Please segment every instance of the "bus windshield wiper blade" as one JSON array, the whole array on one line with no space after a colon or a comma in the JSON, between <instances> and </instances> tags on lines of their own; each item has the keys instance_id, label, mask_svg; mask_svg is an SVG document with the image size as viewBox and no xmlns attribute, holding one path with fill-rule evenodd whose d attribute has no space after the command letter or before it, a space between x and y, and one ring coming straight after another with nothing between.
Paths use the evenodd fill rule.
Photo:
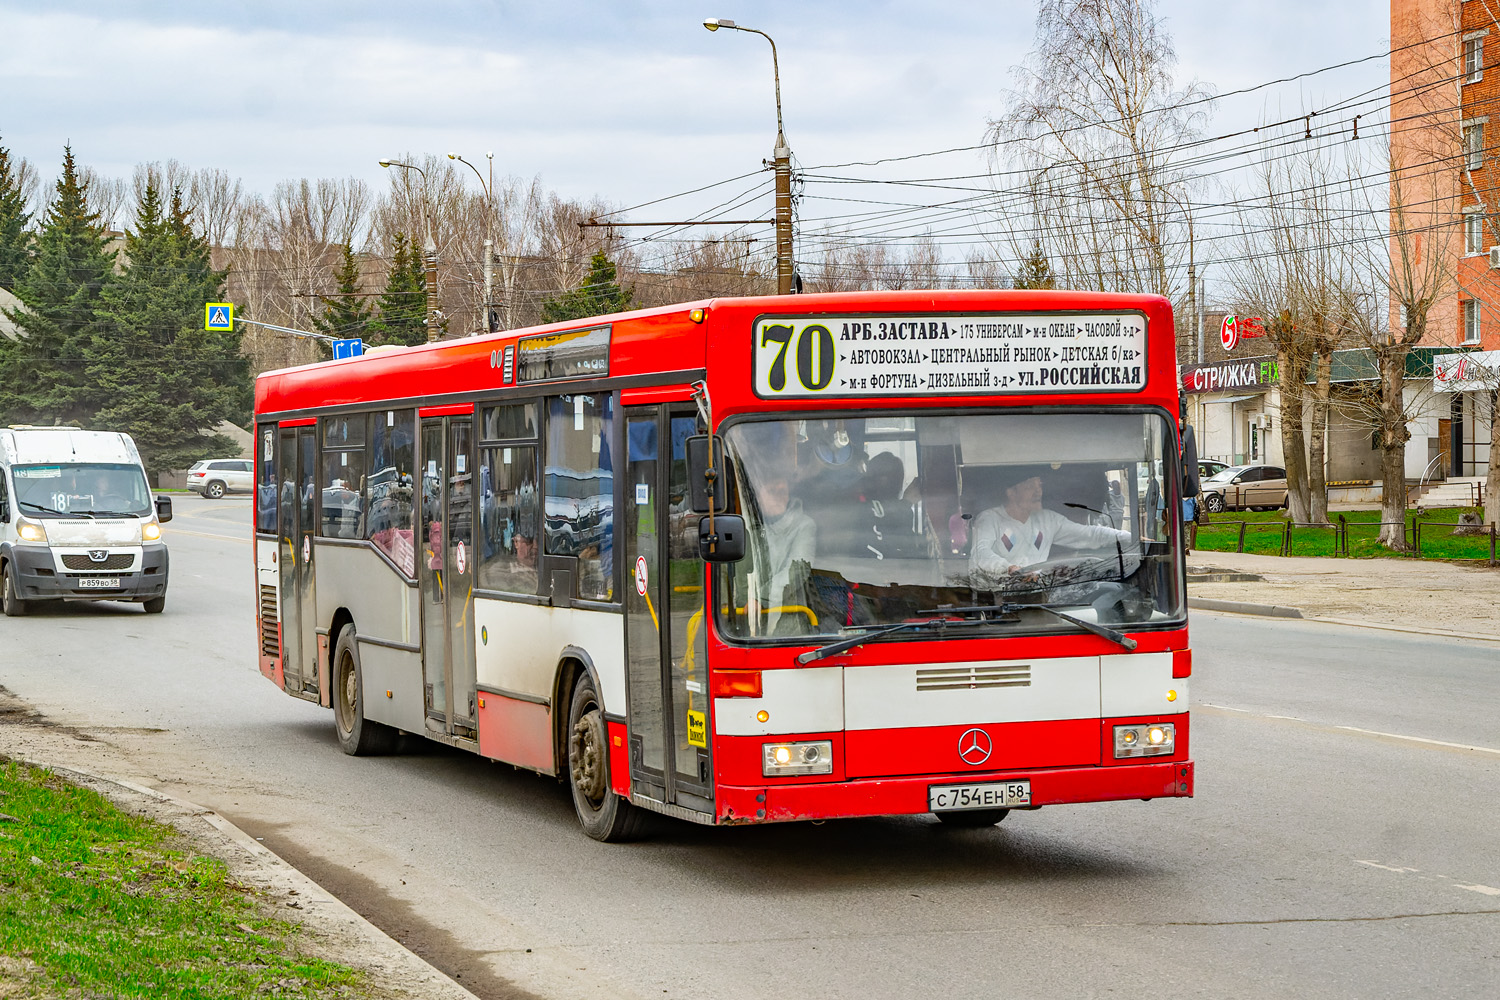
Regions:
<instances>
[{"instance_id":1,"label":"bus windshield wiper blade","mask_svg":"<svg viewBox=\"0 0 1500 1000\"><path fill-rule=\"evenodd\" d=\"M1091 633L1113 642L1130 651L1134 651L1139 643L1121 631L1081 619L1059 610L1057 606L1044 603L1004 603L994 605L923 610L918 614L978 614L985 613L1012 614L1021 610L1036 609L1041 610Z\"/></svg>"},{"instance_id":2,"label":"bus windshield wiper blade","mask_svg":"<svg viewBox=\"0 0 1500 1000\"><path fill-rule=\"evenodd\" d=\"M798 655L796 659L799 664L804 664L848 650L878 637L902 631L933 626L939 622L931 620L906 621L865 632L854 636L838 640L818 648Z\"/></svg>"}]
</instances>

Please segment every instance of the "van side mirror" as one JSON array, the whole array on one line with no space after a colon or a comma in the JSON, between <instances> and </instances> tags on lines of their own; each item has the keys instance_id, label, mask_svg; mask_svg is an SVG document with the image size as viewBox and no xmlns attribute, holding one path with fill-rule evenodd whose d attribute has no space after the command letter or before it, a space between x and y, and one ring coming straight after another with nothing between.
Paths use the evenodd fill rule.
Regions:
<instances>
[{"instance_id":1,"label":"van side mirror","mask_svg":"<svg viewBox=\"0 0 1500 1000\"><path fill-rule=\"evenodd\" d=\"M730 514L717 514L712 519L705 517L699 521L699 554L704 561L710 563L731 563L743 559L746 553L744 517Z\"/></svg>"},{"instance_id":2,"label":"van side mirror","mask_svg":"<svg viewBox=\"0 0 1500 1000\"><path fill-rule=\"evenodd\" d=\"M695 435L685 439L691 509L694 513L705 513L726 509L727 499L722 441L717 435Z\"/></svg>"},{"instance_id":3,"label":"van side mirror","mask_svg":"<svg viewBox=\"0 0 1500 1000\"><path fill-rule=\"evenodd\" d=\"M173 516L172 504L170 497L157 495L154 499L155 508L158 522L164 523L172 520Z\"/></svg>"}]
</instances>

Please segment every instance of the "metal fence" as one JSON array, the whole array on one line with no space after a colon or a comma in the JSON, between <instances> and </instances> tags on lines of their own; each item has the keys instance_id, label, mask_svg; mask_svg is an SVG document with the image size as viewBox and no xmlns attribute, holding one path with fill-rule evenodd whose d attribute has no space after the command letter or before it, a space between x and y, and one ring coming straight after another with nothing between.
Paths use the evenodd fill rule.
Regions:
<instances>
[{"instance_id":1,"label":"metal fence","mask_svg":"<svg viewBox=\"0 0 1500 1000\"><path fill-rule=\"evenodd\" d=\"M1424 532L1429 540L1452 536L1461 525L1454 522L1416 519L1400 522L1376 522L1352 521L1340 513L1335 522L1327 524L1295 524L1288 520L1266 521L1228 520L1215 519L1197 529L1237 526L1235 551L1244 553L1247 534L1251 532L1279 534L1277 555L1291 556L1295 534L1305 532L1333 532L1333 556L1350 557L1350 539L1354 532L1369 529L1374 535L1387 526L1400 526L1403 533L1403 543L1408 553L1422 558ZM1497 524L1491 523L1483 528L1488 542L1488 558L1455 560L1469 562L1484 562L1491 567L1497 566Z\"/></svg>"}]
</instances>

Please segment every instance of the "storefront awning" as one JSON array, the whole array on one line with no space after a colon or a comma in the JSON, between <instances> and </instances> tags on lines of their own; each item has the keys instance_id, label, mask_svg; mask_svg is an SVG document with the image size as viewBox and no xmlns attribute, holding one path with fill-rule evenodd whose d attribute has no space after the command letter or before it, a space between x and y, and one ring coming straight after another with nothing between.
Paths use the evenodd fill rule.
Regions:
<instances>
[{"instance_id":1,"label":"storefront awning","mask_svg":"<svg viewBox=\"0 0 1500 1000\"><path fill-rule=\"evenodd\" d=\"M1224 403L1237 404L1261 398L1266 394L1262 392L1222 398L1223 399L1211 399L1207 398L1203 399L1204 405L1209 405L1217 403Z\"/></svg>"}]
</instances>

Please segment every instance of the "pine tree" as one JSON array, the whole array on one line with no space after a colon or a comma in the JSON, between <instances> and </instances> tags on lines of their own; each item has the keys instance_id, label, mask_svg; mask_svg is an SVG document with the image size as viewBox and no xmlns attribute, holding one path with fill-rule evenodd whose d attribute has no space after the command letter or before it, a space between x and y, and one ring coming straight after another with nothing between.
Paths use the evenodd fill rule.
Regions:
<instances>
[{"instance_id":1,"label":"pine tree","mask_svg":"<svg viewBox=\"0 0 1500 1000\"><path fill-rule=\"evenodd\" d=\"M1031 251L1022 261L1011 286L1016 289L1055 289L1056 280L1049 261L1039 239L1034 241Z\"/></svg>"},{"instance_id":2,"label":"pine tree","mask_svg":"<svg viewBox=\"0 0 1500 1000\"><path fill-rule=\"evenodd\" d=\"M314 321L320 331L341 339L363 337L371 315L369 305L361 296L359 285L360 274L358 262L349 242L342 246L342 258L339 268L335 273L338 289L335 295L320 297L324 304L324 315Z\"/></svg>"},{"instance_id":3,"label":"pine tree","mask_svg":"<svg viewBox=\"0 0 1500 1000\"><path fill-rule=\"evenodd\" d=\"M90 422L96 427L123 430L133 435L150 473L183 468L201 458L234 453L234 443L212 431L222 420L244 418L248 407L248 368L235 335L202 330L204 304L223 298L226 272L212 269L208 243L193 231L179 194L174 193L170 208L164 212L160 194L149 184L139 204L133 230L126 237L127 268L103 292L87 376L97 390L98 407Z\"/></svg>"},{"instance_id":4,"label":"pine tree","mask_svg":"<svg viewBox=\"0 0 1500 1000\"><path fill-rule=\"evenodd\" d=\"M26 228L32 216L26 211L25 196L21 188L18 169L13 169L8 148L0 147L0 287L13 292L19 279L23 277L29 265L31 237Z\"/></svg>"},{"instance_id":5,"label":"pine tree","mask_svg":"<svg viewBox=\"0 0 1500 1000\"><path fill-rule=\"evenodd\" d=\"M549 323L592 317L625 310L633 297L633 291L624 289L618 284L616 267L602 251L596 251L591 258L589 274L582 285L546 301L542 308L542 322Z\"/></svg>"},{"instance_id":6,"label":"pine tree","mask_svg":"<svg viewBox=\"0 0 1500 1000\"><path fill-rule=\"evenodd\" d=\"M405 233L397 232L393 238L392 262L388 275L386 287L379 300L377 317L369 322L372 342L382 344L413 345L425 343L427 339L426 326L425 270L422 254L414 244L409 244Z\"/></svg>"},{"instance_id":7,"label":"pine tree","mask_svg":"<svg viewBox=\"0 0 1500 1000\"><path fill-rule=\"evenodd\" d=\"M89 210L86 184L79 181L71 147L65 147L63 173L34 244L32 260L14 290L25 306L11 315L23 335L16 342L0 336L0 422L83 423L92 415L93 392L83 373L89 358L101 292L112 279L115 253L107 248L107 237L97 214Z\"/></svg>"}]
</instances>

